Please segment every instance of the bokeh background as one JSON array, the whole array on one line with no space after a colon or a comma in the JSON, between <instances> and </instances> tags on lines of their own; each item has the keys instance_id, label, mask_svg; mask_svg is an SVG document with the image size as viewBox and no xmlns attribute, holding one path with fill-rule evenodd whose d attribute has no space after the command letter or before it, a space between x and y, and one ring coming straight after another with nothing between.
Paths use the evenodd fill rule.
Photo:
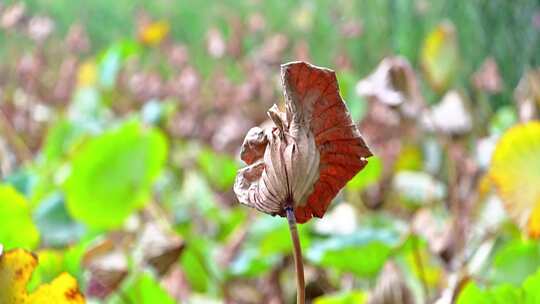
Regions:
<instances>
[{"instance_id":1,"label":"bokeh background","mask_svg":"<svg viewBox=\"0 0 540 304\"><path fill-rule=\"evenodd\" d=\"M403 0L359 1L262 1L254 0L202 1L161 0L151 1L110 1L30 0L0 1L0 242L5 250L21 247L36 252L40 263L27 287L30 291L66 271L75 277L90 303L294 303L295 295L290 236L284 219L263 215L239 205L232 191L236 171L243 166L237 155L245 134L252 127L267 122L266 109L283 101L279 72L280 64L301 59L336 70L342 96L375 156L335 199L324 219L314 219L299 228L306 265L307 296L310 303L540 303L540 189L540 133L538 123L540 100L540 2L531 0L451 1Z\"/></svg>"}]
</instances>

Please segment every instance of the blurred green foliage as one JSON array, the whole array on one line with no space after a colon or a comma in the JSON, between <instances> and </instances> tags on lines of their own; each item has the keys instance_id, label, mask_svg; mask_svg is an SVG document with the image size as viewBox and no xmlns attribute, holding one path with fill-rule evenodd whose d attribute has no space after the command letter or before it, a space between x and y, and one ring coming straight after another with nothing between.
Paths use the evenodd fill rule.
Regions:
<instances>
[{"instance_id":1,"label":"blurred green foliage","mask_svg":"<svg viewBox=\"0 0 540 304\"><path fill-rule=\"evenodd\" d=\"M34 249L37 245L39 241L39 232L38 230L32 221L30 210L27 200L12 187L8 185L0 185L0 202L10 202L9 204L5 203L0 204L0 216L3 219L0 224L0 239L2 240L2 244L8 248L15 248L19 247L27 249Z\"/></svg>"},{"instance_id":2,"label":"blurred green foliage","mask_svg":"<svg viewBox=\"0 0 540 304\"><path fill-rule=\"evenodd\" d=\"M93 228L112 228L120 226L130 214L142 207L150 200L152 184L160 173L166 159L167 147L165 138L159 131L152 129L147 130L136 122L127 122L122 125L82 144L73 158L71 172L65 183L65 188L67 199L67 207L75 218Z\"/></svg>"},{"instance_id":3,"label":"blurred green foliage","mask_svg":"<svg viewBox=\"0 0 540 304\"><path fill-rule=\"evenodd\" d=\"M419 48L427 34L442 20L447 19L456 25L459 41L461 60L458 83L462 85L468 82L466 75L470 75L487 56L493 56L500 65L501 73L509 88L514 88L524 68L539 64L540 39L535 28L531 25L538 3L530 0L507 1L503 0L481 1L411 1L407 0L357 1L304 1L300 2L278 1L253 2L241 0L214 1L206 0L193 2L160 0L151 2L122 0L113 2L102 0L80 3L67 0L50 1L40 0L27 0L27 4L33 12L49 15L57 22L60 34L65 34L69 25L79 21L87 27L94 50L101 50L114 42L136 34L136 26L129 20L141 10L171 21L173 38L189 46L195 64L206 76L220 62L212 59L206 55L203 37L209 27L216 26L225 34L225 38L233 34L228 21L234 16L245 18L254 10L261 12L272 31L286 33L293 39L307 39L314 61L323 66L331 66L335 53L343 49L355 55L351 58L355 72L360 76L365 75L385 56L391 54L401 54L414 64L419 62ZM341 19L362 20L363 39L344 39L333 17L336 11L343 13ZM244 42L245 47L249 50L262 42L260 36ZM282 12L289 12L305 16L303 22L310 26L298 26L298 20ZM11 43L3 51L13 54L18 48ZM497 101L502 105L510 95L504 95ZM0 32L0 43L5 44L6 36ZM281 61L285 62L295 58L287 57Z\"/></svg>"}]
</instances>

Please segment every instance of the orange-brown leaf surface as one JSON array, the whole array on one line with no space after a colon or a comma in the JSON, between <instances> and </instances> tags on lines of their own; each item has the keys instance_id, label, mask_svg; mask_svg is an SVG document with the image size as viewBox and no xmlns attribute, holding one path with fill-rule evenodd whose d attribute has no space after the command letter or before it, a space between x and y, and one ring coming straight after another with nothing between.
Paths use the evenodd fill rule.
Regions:
<instances>
[{"instance_id":1,"label":"orange-brown leaf surface","mask_svg":"<svg viewBox=\"0 0 540 304\"><path fill-rule=\"evenodd\" d=\"M0 304L64 304L86 303L84 298L80 292L76 281L71 275L64 273L60 275L48 284L44 284L40 286L32 293L27 292L26 286L32 274L38 263L37 257L31 253L21 249L15 249L0 254Z\"/></svg>"},{"instance_id":2,"label":"orange-brown leaf surface","mask_svg":"<svg viewBox=\"0 0 540 304\"><path fill-rule=\"evenodd\" d=\"M293 62L281 66L282 82L286 96L285 112L280 111L275 105L267 112L275 125L271 130L265 130L255 127L248 132L242 148L241 157L249 166L239 170L234 188L240 202L266 213L284 215L284 209L289 203L295 210L296 220L302 224L314 216L322 217L333 199L344 185L367 164L367 157L372 155L351 118L345 104L340 95L335 73L328 69L320 68L304 62Z\"/></svg>"}]
</instances>

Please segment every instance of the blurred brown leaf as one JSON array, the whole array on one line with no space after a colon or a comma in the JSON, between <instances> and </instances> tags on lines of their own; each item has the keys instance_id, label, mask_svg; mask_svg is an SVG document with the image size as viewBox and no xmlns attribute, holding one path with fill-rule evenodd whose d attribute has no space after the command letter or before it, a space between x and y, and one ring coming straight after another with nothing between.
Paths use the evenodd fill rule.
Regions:
<instances>
[{"instance_id":1,"label":"blurred brown leaf","mask_svg":"<svg viewBox=\"0 0 540 304\"><path fill-rule=\"evenodd\" d=\"M259 61L270 64L274 63L278 63L281 59L282 55L289 43L288 38L283 34L273 34L265 39L261 47L255 51L255 58Z\"/></svg>"},{"instance_id":2,"label":"blurred brown leaf","mask_svg":"<svg viewBox=\"0 0 540 304\"><path fill-rule=\"evenodd\" d=\"M476 89L487 92L491 94L498 93L502 90L503 85L501 75L500 77L498 66L494 58L490 57L485 59L485 60L481 66L474 74L472 77L472 82Z\"/></svg>"},{"instance_id":3,"label":"blurred brown leaf","mask_svg":"<svg viewBox=\"0 0 540 304\"><path fill-rule=\"evenodd\" d=\"M201 78L199 74L194 67L190 66L185 66L181 71L179 75L174 76L168 80L167 85L167 90L169 95L176 97L183 103L187 103L192 100L197 100L200 95Z\"/></svg>"},{"instance_id":4,"label":"blurred brown leaf","mask_svg":"<svg viewBox=\"0 0 540 304\"><path fill-rule=\"evenodd\" d=\"M469 132L472 128L473 121L464 97L456 91L449 91L442 99L441 101L430 109L424 112L421 118L422 125L428 130L434 132L441 132L453 135L460 135Z\"/></svg>"},{"instance_id":5,"label":"blurred brown leaf","mask_svg":"<svg viewBox=\"0 0 540 304\"><path fill-rule=\"evenodd\" d=\"M0 26L6 29L10 29L17 25L21 21L25 15L26 10L26 6L24 2L17 2L8 7L4 8L0 21Z\"/></svg>"},{"instance_id":6,"label":"blurred brown leaf","mask_svg":"<svg viewBox=\"0 0 540 304\"><path fill-rule=\"evenodd\" d=\"M251 33L254 33L259 32L264 30L266 26L266 22L264 16L260 13L258 12L254 12L249 16L248 21L248 28Z\"/></svg>"},{"instance_id":7,"label":"blurred brown leaf","mask_svg":"<svg viewBox=\"0 0 540 304\"><path fill-rule=\"evenodd\" d=\"M233 17L229 22L229 26L231 30L228 41L227 40L226 46L227 52L231 57L239 59L241 57L243 50L243 45L245 30L244 24L241 19L237 17Z\"/></svg>"},{"instance_id":8,"label":"blurred brown leaf","mask_svg":"<svg viewBox=\"0 0 540 304\"><path fill-rule=\"evenodd\" d=\"M183 68L188 62L189 58L188 47L182 44L171 44L173 45L169 45L166 49L166 53L168 61L171 65L179 69Z\"/></svg>"},{"instance_id":9,"label":"blurred brown leaf","mask_svg":"<svg viewBox=\"0 0 540 304\"><path fill-rule=\"evenodd\" d=\"M363 27L362 23L356 20L348 20L341 25L341 33L344 37L349 38L355 38L360 37L363 33Z\"/></svg>"},{"instance_id":10,"label":"blurred brown leaf","mask_svg":"<svg viewBox=\"0 0 540 304\"><path fill-rule=\"evenodd\" d=\"M405 115L409 117L415 117L424 105L424 102L414 71L408 61L402 57L390 57L383 60L372 74L358 82L356 89L357 94L385 104L391 106L398 106L402 105L402 109Z\"/></svg>"},{"instance_id":11,"label":"blurred brown leaf","mask_svg":"<svg viewBox=\"0 0 540 304\"><path fill-rule=\"evenodd\" d=\"M130 91L135 97L138 101L143 102L147 101L151 99L159 99L163 97L165 92L163 90L164 86L163 81L160 74L153 72L137 72L131 76L128 83Z\"/></svg>"},{"instance_id":12,"label":"blurred brown leaf","mask_svg":"<svg viewBox=\"0 0 540 304\"><path fill-rule=\"evenodd\" d=\"M436 217L430 209L425 208L417 211L412 220L412 228L414 233L422 237L427 240L430 251L437 255L444 257L449 255L453 249L452 239L453 231L452 220L448 218L444 218Z\"/></svg>"},{"instance_id":13,"label":"blurred brown leaf","mask_svg":"<svg viewBox=\"0 0 540 304\"><path fill-rule=\"evenodd\" d=\"M243 115L234 111L234 112L225 114L222 118L220 123L220 127L216 129L211 139L213 148L218 151L227 151L231 152L236 151L236 147L241 144L242 140L242 134L245 134L253 123Z\"/></svg>"},{"instance_id":14,"label":"blurred brown leaf","mask_svg":"<svg viewBox=\"0 0 540 304\"><path fill-rule=\"evenodd\" d=\"M520 80L514 92L514 97L517 103L518 107L518 112L520 121L524 122L532 120L536 117L538 109L540 106L540 68L526 71Z\"/></svg>"},{"instance_id":15,"label":"blurred brown leaf","mask_svg":"<svg viewBox=\"0 0 540 304\"><path fill-rule=\"evenodd\" d=\"M128 234L122 233L112 233L109 237L94 244L84 253L82 260L83 267L89 271L90 276L85 294L90 297L104 299L117 289L128 274L128 261L124 246L130 242Z\"/></svg>"},{"instance_id":16,"label":"blurred brown leaf","mask_svg":"<svg viewBox=\"0 0 540 304\"><path fill-rule=\"evenodd\" d=\"M22 56L17 65L17 74L20 85L28 92L35 92L38 88L41 74L45 67L45 58L41 54L37 53L28 53Z\"/></svg>"},{"instance_id":17,"label":"blurred brown leaf","mask_svg":"<svg viewBox=\"0 0 540 304\"><path fill-rule=\"evenodd\" d=\"M171 266L177 262L185 246L184 242L178 235L171 233L167 233L155 223L147 223L144 227L139 238L137 246L141 249L143 262L151 266L160 276L166 274Z\"/></svg>"},{"instance_id":18,"label":"blurred brown leaf","mask_svg":"<svg viewBox=\"0 0 540 304\"><path fill-rule=\"evenodd\" d=\"M367 302L367 304L412 304L416 303L410 289L405 282L403 275L399 268L393 261L390 261L385 264L377 281L376 287L371 293Z\"/></svg>"},{"instance_id":19,"label":"blurred brown leaf","mask_svg":"<svg viewBox=\"0 0 540 304\"><path fill-rule=\"evenodd\" d=\"M65 38L65 43L69 51L73 53L82 53L88 51L90 47L90 40L86 31L82 25L77 22L70 27L68 32Z\"/></svg>"},{"instance_id":20,"label":"blurred brown leaf","mask_svg":"<svg viewBox=\"0 0 540 304\"><path fill-rule=\"evenodd\" d=\"M78 59L74 56L69 56L61 63L58 79L55 86L53 90L53 94L55 102L62 103L67 103L71 97L77 81L78 64Z\"/></svg>"}]
</instances>

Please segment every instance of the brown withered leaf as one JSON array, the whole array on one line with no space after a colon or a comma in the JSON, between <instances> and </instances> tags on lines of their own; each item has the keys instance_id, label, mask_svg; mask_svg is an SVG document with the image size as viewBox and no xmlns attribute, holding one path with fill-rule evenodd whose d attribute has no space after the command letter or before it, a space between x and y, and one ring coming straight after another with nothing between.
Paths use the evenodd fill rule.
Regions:
<instances>
[{"instance_id":1,"label":"brown withered leaf","mask_svg":"<svg viewBox=\"0 0 540 304\"><path fill-rule=\"evenodd\" d=\"M448 218L438 218L429 208L423 208L416 212L412 220L412 228L415 234L416 234L427 240L428 245L431 252L436 254L442 258L447 262L453 257L455 246L455 237L453 234L455 228L452 224L452 219Z\"/></svg>"},{"instance_id":2,"label":"brown withered leaf","mask_svg":"<svg viewBox=\"0 0 540 304\"><path fill-rule=\"evenodd\" d=\"M367 97L369 99L393 107L401 106L401 110L406 117L416 117L420 110L424 106L425 102L421 94L419 84L412 67L405 57L398 56L396 57L388 57L381 61L374 72L367 77L359 81L355 88L358 95Z\"/></svg>"},{"instance_id":3,"label":"brown withered leaf","mask_svg":"<svg viewBox=\"0 0 540 304\"><path fill-rule=\"evenodd\" d=\"M229 20L229 26L231 30L231 34L226 44L227 53L234 58L241 58L243 51L243 44L245 33L245 26L241 19L237 15Z\"/></svg>"},{"instance_id":4,"label":"brown withered leaf","mask_svg":"<svg viewBox=\"0 0 540 304\"><path fill-rule=\"evenodd\" d=\"M376 101L381 102L390 106L396 106L402 104L405 98L404 94L397 88L393 85L391 75L391 69L395 70L400 68L400 63L399 59L387 58L382 61L374 72L366 78L359 81L356 87L357 94Z\"/></svg>"},{"instance_id":5,"label":"brown withered leaf","mask_svg":"<svg viewBox=\"0 0 540 304\"><path fill-rule=\"evenodd\" d=\"M166 53L166 57L170 65L174 66L173 67L181 69L182 68L188 63L189 59L188 47L182 44L174 44L166 47L165 51Z\"/></svg>"},{"instance_id":6,"label":"brown withered leaf","mask_svg":"<svg viewBox=\"0 0 540 304\"><path fill-rule=\"evenodd\" d=\"M441 101L430 109L425 110L420 118L420 121L423 127L430 131L442 132L443 133L455 135L460 135L465 134L471 130L473 124L472 117L468 108L468 103L466 97L458 91L451 90L443 97Z\"/></svg>"},{"instance_id":7,"label":"brown withered leaf","mask_svg":"<svg viewBox=\"0 0 540 304\"><path fill-rule=\"evenodd\" d=\"M415 301L412 292L406 284L402 273L394 261L388 261L385 265L377 281L377 285L371 294L367 303L370 304L413 304Z\"/></svg>"},{"instance_id":8,"label":"brown withered leaf","mask_svg":"<svg viewBox=\"0 0 540 304\"><path fill-rule=\"evenodd\" d=\"M74 23L76 24L71 25L65 38L64 43L69 51L73 53L82 53L87 51L90 47L90 39L83 25L79 23Z\"/></svg>"},{"instance_id":9,"label":"brown withered leaf","mask_svg":"<svg viewBox=\"0 0 540 304\"><path fill-rule=\"evenodd\" d=\"M26 6L24 2L20 1L20 2L15 3L10 6L5 8L0 19L0 27L5 29L9 29L17 25L25 16Z\"/></svg>"},{"instance_id":10,"label":"brown withered leaf","mask_svg":"<svg viewBox=\"0 0 540 304\"><path fill-rule=\"evenodd\" d=\"M490 57L485 59L485 60L478 70L474 73L471 80L473 84L476 89L484 91L491 94L499 93L503 89L503 84L502 79L500 75L497 63L493 57Z\"/></svg>"},{"instance_id":11,"label":"brown withered leaf","mask_svg":"<svg viewBox=\"0 0 540 304\"><path fill-rule=\"evenodd\" d=\"M540 107L540 69L533 69L525 72L514 91L514 97L517 104L520 121L524 122L532 120L536 117L537 112Z\"/></svg>"},{"instance_id":12,"label":"brown withered leaf","mask_svg":"<svg viewBox=\"0 0 540 304\"><path fill-rule=\"evenodd\" d=\"M248 29L250 33L255 33L260 32L264 30L266 26L266 21L264 17L261 13L257 12L251 14L248 18Z\"/></svg>"},{"instance_id":13,"label":"brown withered leaf","mask_svg":"<svg viewBox=\"0 0 540 304\"><path fill-rule=\"evenodd\" d=\"M239 171L233 188L240 202L268 214L284 216L284 208L290 204L294 209L297 222L304 223L313 216L322 217L331 201L343 186L367 164L367 157L372 155L362 138L356 126L351 119L346 106L340 95L335 73L331 70L314 66L304 62L293 62L281 66L282 85L285 91L285 113L275 105L267 112L275 126L269 129L252 128L245 138L240 157L249 165Z\"/></svg>"},{"instance_id":14,"label":"brown withered leaf","mask_svg":"<svg viewBox=\"0 0 540 304\"><path fill-rule=\"evenodd\" d=\"M278 33L271 36L267 37L261 46L254 52L255 61L259 62L272 64L279 62L279 58L281 58L289 43L289 41L286 35Z\"/></svg>"},{"instance_id":15,"label":"brown withered leaf","mask_svg":"<svg viewBox=\"0 0 540 304\"><path fill-rule=\"evenodd\" d=\"M124 236L118 233L91 246L85 253L82 260L83 267L89 271L89 277L85 294L90 297L104 299L117 289L128 274L128 262L126 254L120 249Z\"/></svg>"},{"instance_id":16,"label":"brown withered leaf","mask_svg":"<svg viewBox=\"0 0 540 304\"><path fill-rule=\"evenodd\" d=\"M149 265L161 276L166 274L171 266L176 263L185 246L184 241L177 235L166 231L161 227L154 223L147 223L144 227L140 237L138 241L138 245L141 249L143 262Z\"/></svg>"},{"instance_id":17,"label":"brown withered leaf","mask_svg":"<svg viewBox=\"0 0 540 304\"><path fill-rule=\"evenodd\" d=\"M76 84L77 75L77 71L79 64L78 59L74 56L67 56L64 60L60 66L58 78L54 87L53 91L54 101L57 102L67 103L70 99Z\"/></svg>"}]
</instances>

